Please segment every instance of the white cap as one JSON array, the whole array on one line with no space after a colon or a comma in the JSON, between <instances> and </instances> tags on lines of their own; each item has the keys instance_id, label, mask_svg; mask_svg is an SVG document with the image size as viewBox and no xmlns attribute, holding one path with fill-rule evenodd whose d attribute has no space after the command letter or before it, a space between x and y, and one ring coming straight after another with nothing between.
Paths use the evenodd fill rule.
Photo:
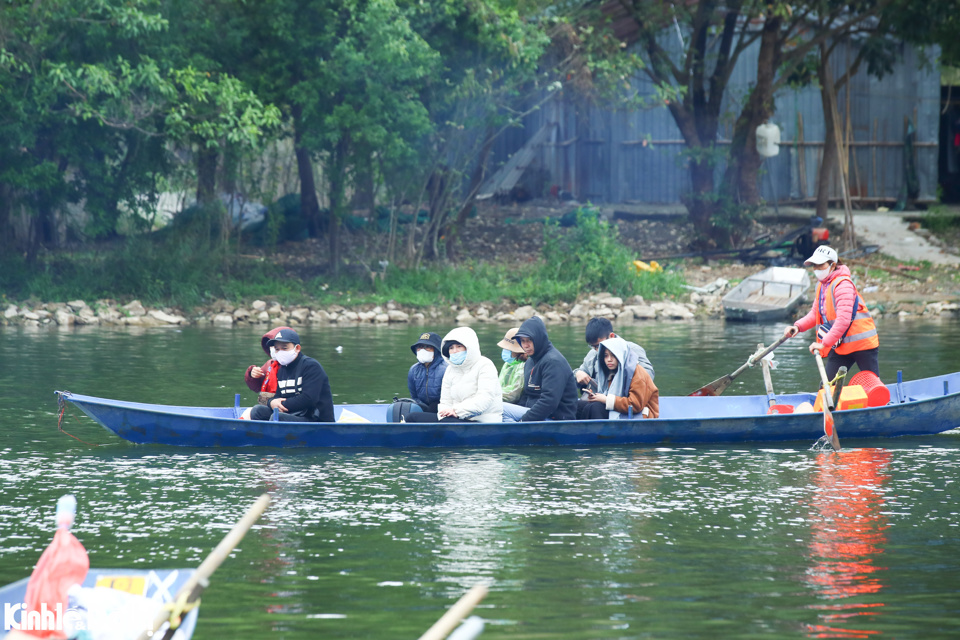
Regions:
<instances>
[{"instance_id":1,"label":"white cap","mask_svg":"<svg viewBox=\"0 0 960 640\"><path fill-rule=\"evenodd\" d=\"M826 245L821 245L814 251L813 255L804 262L805 265L821 265L827 262L832 262L836 263L838 260L838 255L835 249Z\"/></svg>"}]
</instances>

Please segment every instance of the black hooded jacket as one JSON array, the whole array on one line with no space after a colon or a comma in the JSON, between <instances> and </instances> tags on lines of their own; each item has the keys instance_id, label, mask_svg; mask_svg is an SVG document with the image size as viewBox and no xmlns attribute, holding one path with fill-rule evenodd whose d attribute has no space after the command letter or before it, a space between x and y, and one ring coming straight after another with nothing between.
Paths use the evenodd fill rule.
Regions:
<instances>
[{"instance_id":1,"label":"black hooded jacket","mask_svg":"<svg viewBox=\"0 0 960 640\"><path fill-rule=\"evenodd\" d=\"M521 421L540 421L549 419L562 420L575 420L578 392L575 378L571 368L564 357L550 342L545 325L540 317L534 317L523 322L515 337L525 336L531 339L534 345L534 354L526 361L524 369L524 391L519 403L530 409L522 416Z\"/></svg>"}]
</instances>

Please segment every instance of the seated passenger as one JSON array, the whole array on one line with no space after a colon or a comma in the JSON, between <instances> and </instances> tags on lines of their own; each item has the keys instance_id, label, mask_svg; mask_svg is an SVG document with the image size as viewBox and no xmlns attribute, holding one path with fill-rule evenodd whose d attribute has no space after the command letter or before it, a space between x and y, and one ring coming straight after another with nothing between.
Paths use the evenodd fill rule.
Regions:
<instances>
[{"instance_id":1,"label":"seated passenger","mask_svg":"<svg viewBox=\"0 0 960 640\"><path fill-rule=\"evenodd\" d=\"M410 368L407 381L410 398L416 402L424 412L436 413L440 399L442 379L448 363L440 355L441 343L440 336L433 332L426 332L410 347L419 361Z\"/></svg>"},{"instance_id":2,"label":"seated passenger","mask_svg":"<svg viewBox=\"0 0 960 640\"><path fill-rule=\"evenodd\" d=\"M480 353L479 340L474 330L468 327L456 327L443 338L440 351L448 365L443 378L437 414L421 412L411 413L405 418L407 422L500 422L502 418L502 403L500 386L495 365Z\"/></svg>"},{"instance_id":3,"label":"seated passenger","mask_svg":"<svg viewBox=\"0 0 960 640\"><path fill-rule=\"evenodd\" d=\"M651 377L640 363L626 341L618 337L606 339L599 343L597 360L598 370L598 388L597 392L587 391L587 400L578 400L577 413L578 419L601 419L626 417L632 407L634 418L657 418L659 414L659 392Z\"/></svg>"},{"instance_id":4,"label":"seated passenger","mask_svg":"<svg viewBox=\"0 0 960 640\"><path fill-rule=\"evenodd\" d=\"M274 408L279 410L278 419L282 421L317 422L335 422L332 394L328 377L319 362L301 353L301 345L299 335L293 329L282 329L267 343L268 347L274 347L279 368L277 374L277 394L266 406L258 404L252 410L249 417L253 420L270 420Z\"/></svg>"},{"instance_id":5,"label":"seated passenger","mask_svg":"<svg viewBox=\"0 0 960 640\"><path fill-rule=\"evenodd\" d=\"M279 365L276 361L273 348L268 347L268 341L275 337L278 332L284 329L293 330L289 327L281 326L273 329L264 334L261 339L261 348L271 358L261 366L250 365L245 372L245 382L252 391L258 392L258 403L266 405L276 392L277 386L277 380L276 373Z\"/></svg>"},{"instance_id":6,"label":"seated passenger","mask_svg":"<svg viewBox=\"0 0 960 640\"><path fill-rule=\"evenodd\" d=\"M572 420L576 418L577 395L577 385L569 364L564 357L550 342L544 321L539 317L535 316L523 322L515 336L528 358L524 367L524 391L517 403L504 403L503 412L505 421Z\"/></svg>"},{"instance_id":7,"label":"seated passenger","mask_svg":"<svg viewBox=\"0 0 960 640\"><path fill-rule=\"evenodd\" d=\"M504 363L501 368L499 376L503 402L515 402L522 396L524 379L523 375L525 362L527 357L522 348L514 338L519 328L511 328L497 345L502 348L502 359Z\"/></svg>"},{"instance_id":8,"label":"seated passenger","mask_svg":"<svg viewBox=\"0 0 960 640\"><path fill-rule=\"evenodd\" d=\"M597 365L597 351L599 342L610 338L619 337L614 331L612 323L609 319L601 317L594 317L589 320L585 332L585 339L591 350L587 352L582 364L574 372L579 388L588 387L590 380L594 380L598 374ZM652 380L655 376L654 367L647 357L644 349L639 344L627 341L630 350L647 372Z\"/></svg>"}]
</instances>

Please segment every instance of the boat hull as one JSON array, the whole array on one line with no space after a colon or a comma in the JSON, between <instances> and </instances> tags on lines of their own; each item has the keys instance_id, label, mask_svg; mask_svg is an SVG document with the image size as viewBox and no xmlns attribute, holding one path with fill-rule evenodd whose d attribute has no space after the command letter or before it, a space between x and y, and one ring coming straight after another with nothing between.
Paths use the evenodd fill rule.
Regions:
<instances>
[{"instance_id":1,"label":"boat hull","mask_svg":"<svg viewBox=\"0 0 960 640\"><path fill-rule=\"evenodd\" d=\"M104 569L91 568L81 586L86 588L101 587L111 588L166 603L172 602L177 592L194 573L193 569L148 570ZM22 604L25 600L29 576L0 588L0 605L5 613L5 622L21 625ZM194 608L184 615L178 630L181 640L189 640L195 628L199 608ZM69 610L63 613L63 623L69 623L68 617L73 613ZM145 628L154 621L144 620Z\"/></svg>"},{"instance_id":2,"label":"boat hull","mask_svg":"<svg viewBox=\"0 0 960 640\"><path fill-rule=\"evenodd\" d=\"M805 269L784 267L770 267L758 273L749 276L723 297L721 302L727 319L760 322L772 322L791 318L806 299L806 293L811 285Z\"/></svg>"},{"instance_id":3,"label":"boat hull","mask_svg":"<svg viewBox=\"0 0 960 640\"><path fill-rule=\"evenodd\" d=\"M652 421L639 419L505 423L387 423L388 405L337 405L335 412L338 418L346 408L370 422L311 423L238 420L237 408L180 407L129 402L58 392L100 425L129 442L196 447L349 448L580 446L639 444L652 445L759 442L814 441L824 434L822 413L767 414L767 396L661 397L661 417ZM889 385L893 402L887 406L836 412L836 428L841 438L883 438L940 433L960 426L960 392L960 372L943 376ZM813 394L778 395L778 403L795 404L814 401Z\"/></svg>"}]
</instances>

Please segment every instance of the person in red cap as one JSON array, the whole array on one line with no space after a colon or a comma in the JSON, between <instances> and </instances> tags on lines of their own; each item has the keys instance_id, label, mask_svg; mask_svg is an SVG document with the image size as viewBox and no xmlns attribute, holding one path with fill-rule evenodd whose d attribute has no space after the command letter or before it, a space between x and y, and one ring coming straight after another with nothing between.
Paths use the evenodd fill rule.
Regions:
<instances>
[{"instance_id":1,"label":"person in red cap","mask_svg":"<svg viewBox=\"0 0 960 640\"><path fill-rule=\"evenodd\" d=\"M254 420L269 420L275 408L279 410L278 418L282 421L323 422L335 422L332 394L328 377L319 362L301 353L300 337L294 329L282 328L267 343L268 348L273 347L273 354L279 366L277 373L277 392L267 405L258 404L250 411L250 418Z\"/></svg>"},{"instance_id":2,"label":"person in red cap","mask_svg":"<svg viewBox=\"0 0 960 640\"><path fill-rule=\"evenodd\" d=\"M822 244L803 264L812 268L817 281L816 294L811 311L784 330L785 337L791 337L817 326L817 338L808 347L811 353L820 352L822 356L828 351L824 365L828 379L832 379L841 366L851 367L855 362L861 371L870 371L879 376L879 340L876 326L862 298L853 283L849 269L841 261L835 249Z\"/></svg>"},{"instance_id":3,"label":"person in red cap","mask_svg":"<svg viewBox=\"0 0 960 640\"><path fill-rule=\"evenodd\" d=\"M276 334L282 330L292 330L292 327L282 326L273 329L264 334L261 339L261 348L271 358L261 366L251 365L245 372L245 382L252 391L258 392L258 404L268 404L269 400L275 395L277 387L277 370L279 366L271 350L267 345L268 341L274 338Z\"/></svg>"}]
</instances>

